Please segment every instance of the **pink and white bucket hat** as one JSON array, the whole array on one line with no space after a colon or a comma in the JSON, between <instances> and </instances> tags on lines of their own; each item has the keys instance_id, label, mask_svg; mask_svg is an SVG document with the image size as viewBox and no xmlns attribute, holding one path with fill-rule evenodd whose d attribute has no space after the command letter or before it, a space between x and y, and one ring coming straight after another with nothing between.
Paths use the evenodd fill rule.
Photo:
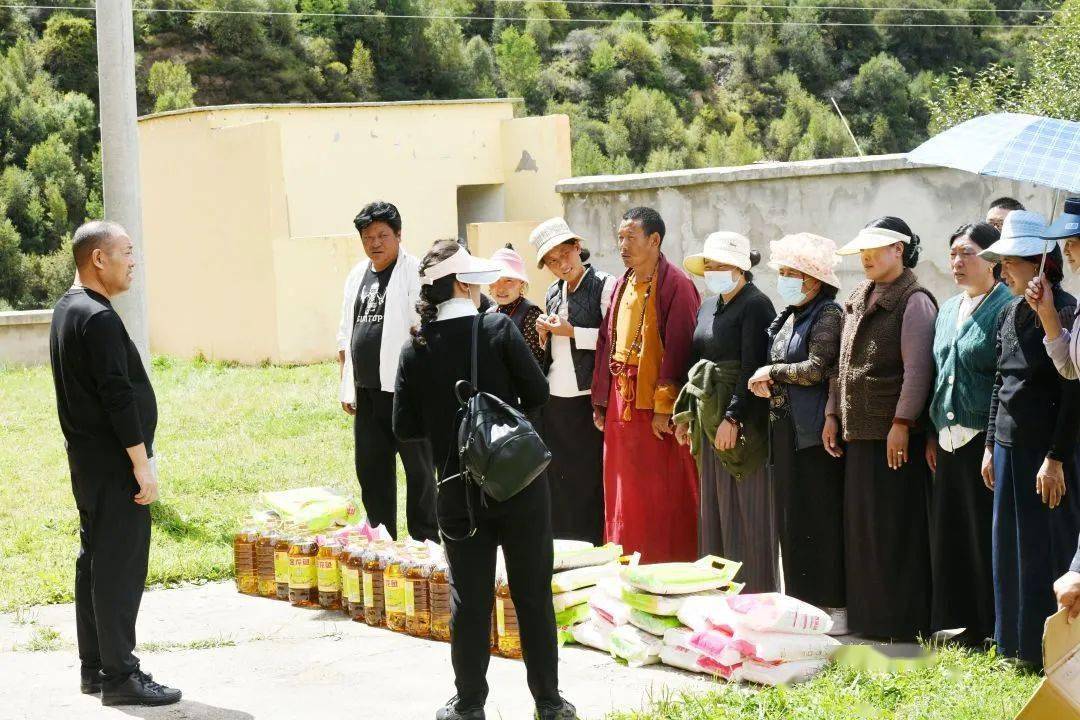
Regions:
<instances>
[{"instance_id":1,"label":"pink and white bucket hat","mask_svg":"<svg viewBox=\"0 0 1080 720\"><path fill-rule=\"evenodd\" d=\"M801 272L835 288L840 288L840 283L834 268L841 262L835 242L830 239L807 232L802 232L784 236L779 240L770 242L770 261L767 265L776 271L782 266Z\"/></svg>"},{"instance_id":2,"label":"pink and white bucket hat","mask_svg":"<svg viewBox=\"0 0 1080 720\"><path fill-rule=\"evenodd\" d=\"M529 278L526 273L523 258L511 247L504 247L496 251L491 257L491 261L499 266L500 270L499 278L505 278L516 279L525 282L529 282Z\"/></svg>"}]
</instances>

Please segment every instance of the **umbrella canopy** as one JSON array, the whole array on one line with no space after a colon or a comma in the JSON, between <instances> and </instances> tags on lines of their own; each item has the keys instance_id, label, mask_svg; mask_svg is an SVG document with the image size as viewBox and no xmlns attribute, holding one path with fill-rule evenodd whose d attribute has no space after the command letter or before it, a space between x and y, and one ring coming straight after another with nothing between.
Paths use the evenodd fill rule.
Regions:
<instances>
[{"instance_id":1,"label":"umbrella canopy","mask_svg":"<svg viewBox=\"0 0 1080 720\"><path fill-rule=\"evenodd\" d=\"M1070 192L1080 193L1080 123L1032 115L1011 113L997 113L971 119L937 135L907 154L907 159L914 163L950 167L974 173L1028 182Z\"/></svg>"}]
</instances>

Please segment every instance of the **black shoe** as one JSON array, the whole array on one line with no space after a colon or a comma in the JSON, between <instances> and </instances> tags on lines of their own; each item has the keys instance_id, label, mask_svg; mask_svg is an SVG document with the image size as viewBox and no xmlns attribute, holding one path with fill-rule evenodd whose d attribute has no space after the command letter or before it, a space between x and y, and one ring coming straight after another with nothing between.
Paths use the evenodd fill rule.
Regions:
<instances>
[{"instance_id":1,"label":"black shoe","mask_svg":"<svg viewBox=\"0 0 1080 720\"><path fill-rule=\"evenodd\" d=\"M81 676L80 689L82 694L96 694L102 692L102 674L100 669L94 668L81 668L80 672Z\"/></svg>"},{"instance_id":2,"label":"black shoe","mask_svg":"<svg viewBox=\"0 0 1080 720\"><path fill-rule=\"evenodd\" d=\"M106 706L127 705L157 706L173 704L181 700L182 694L180 690L169 688L153 681L152 676L141 671L137 670L120 683L112 683L104 684L102 691L102 704Z\"/></svg>"},{"instance_id":3,"label":"black shoe","mask_svg":"<svg viewBox=\"0 0 1080 720\"><path fill-rule=\"evenodd\" d=\"M485 712L483 708L464 709L458 707L458 697L455 696L448 701L446 705L438 710L436 714L436 720L486 720Z\"/></svg>"},{"instance_id":4,"label":"black shoe","mask_svg":"<svg viewBox=\"0 0 1080 720\"><path fill-rule=\"evenodd\" d=\"M574 706L564 699L561 705L556 707L538 706L535 715L536 720L579 720Z\"/></svg>"}]
</instances>

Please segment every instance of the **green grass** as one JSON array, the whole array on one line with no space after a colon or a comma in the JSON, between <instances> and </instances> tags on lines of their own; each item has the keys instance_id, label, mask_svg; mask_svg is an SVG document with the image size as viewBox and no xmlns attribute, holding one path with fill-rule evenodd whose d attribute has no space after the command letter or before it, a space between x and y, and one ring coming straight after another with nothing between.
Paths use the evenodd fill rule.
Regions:
<instances>
[{"instance_id":1,"label":"green grass","mask_svg":"<svg viewBox=\"0 0 1080 720\"><path fill-rule=\"evenodd\" d=\"M261 491L320 484L359 496L353 465L352 423L336 401L337 364L292 367L241 367L160 357L153 360L153 380L159 403L159 422L155 444L162 487L160 500L152 506L153 529L148 582L154 586L226 578L232 575L231 533L256 504ZM74 561L78 551L78 521L48 367L25 369L0 369L0 563L6 579L0 585L0 609L12 611L29 605L71 601L73 590ZM399 488L399 514L404 515L403 489Z\"/></svg>"},{"instance_id":2,"label":"green grass","mask_svg":"<svg viewBox=\"0 0 1080 720\"><path fill-rule=\"evenodd\" d=\"M973 653L951 648L941 651L937 665L903 674L874 675L833 665L812 681L789 688L754 689L738 685L719 685L717 690L702 694L652 698L648 706L641 711L612 714L608 720L899 720L1008 720L1014 717L1040 682L1038 677L1017 672L1005 661L988 653Z\"/></svg>"}]
</instances>

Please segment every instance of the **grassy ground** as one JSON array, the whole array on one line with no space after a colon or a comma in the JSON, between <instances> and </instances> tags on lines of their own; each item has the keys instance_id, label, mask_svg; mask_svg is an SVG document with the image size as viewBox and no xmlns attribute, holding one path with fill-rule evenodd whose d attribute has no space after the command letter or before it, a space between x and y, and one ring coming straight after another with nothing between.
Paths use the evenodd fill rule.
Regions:
<instances>
[{"instance_id":1,"label":"grassy ground","mask_svg":"<svg viewBox=\"0 0 1080 720\"><path fill-rule=\"evenodd\" d=\"M318 484L356 493L352 456L351 422L335 402L336 364L291 368L247 368L156 358L153 378L161 409L157 445L163 487L162 500L153 506L154 536L150 559L150 583L161 584L224 578L232 574L231 532L256 502L260 491ZM728 718L771 720L1001 720L1014 717L1037 683L1037 678L1017 673L995 656L946 650L935 667L903 675L874 676L834 666L812 682L792 688L752 692L743 687L719 685L717 691L698 696L653 696L644 711L614 715L610 720L722 720ZM6 580L0 584L0 609L11 610L37 604L70 600L77 543L77 524L48 368L0 370L0 563ZM58 638L42 634L29 649L53 649Z\"/></svg>"},{"instance_id":2,"label":"grassy ground","mask_svg":"<svg viewBox=\"0 0 1080 720\"><path fill-rule=\"evenodd\" d=\"M231 533L255 503L260 491L320 484L358 495L353 465L351 420L336 401L337 364L296 367L236 367L200 362L184 362L159 357L154 360L153 380L158 397L160 415L156 443L163 498L152 506L153 530L149 575L151 585L224 578L232 575ZM32 604L71 601L74 565L78 547L77 519L55 406L54 393L48 368L0 370L0 563L6 579L0 585L0 609L10 610Z\"/></svg>"}]
</instances>

